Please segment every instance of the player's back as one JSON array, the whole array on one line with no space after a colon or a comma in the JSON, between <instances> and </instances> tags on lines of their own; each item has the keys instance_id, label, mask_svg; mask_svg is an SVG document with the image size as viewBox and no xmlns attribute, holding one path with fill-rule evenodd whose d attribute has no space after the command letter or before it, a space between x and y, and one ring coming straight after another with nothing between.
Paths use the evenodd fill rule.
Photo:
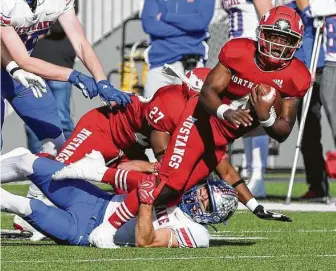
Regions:
<instances>
[{"instance_id":1,"label":"player's back","mask_svg":"<svg viewBox=\"0 0 336 271\"><path fill-rule=\"evenodd\" d=\"M257 48L255 41L243 38L230 40L223 46L219 55L219 62L231 71L231 79L224 94L223 92L222 100L224 104L228 104L235 108L250 108L249 95L253 87L260 83L269 85L278 90L283 98L289 98L293 97L302 98L307 91L310 85L311 76L304 63L299 60L294 58L288 65L281 69L269 71L264 71L259 68L256 63L255 56ZM241 136L248 131L254 128L258 125L257 117L254 115L254 121L252 127L241 128L238 129L227 121L217 121L220 126L225 130L225 134L228 140L233 140Z\"/></svg>"},{"instance_id":2,"label":"player's back","mask_svg":"<svg viewBox=\"0 0 336 271\"><path fill-rule=\"evenodd\" d=\"M170 85L161 88L156 92L149 103L147 107L146 114L146 118L150 126L157 130L171 134L173 133L183 111L188 97L186 97L185 93L182 89L182 85Z\"/></svg>"},{"instance_id":3,"label":"player's back","mask_svg":"<svg viewBox=\"0 0 336 271\"><path fill-rule=\"evenodd\" d=\"M138 143L144 147L148 146L146 139L148 131L144 121L145 121L145 115L147 103L142 101L138 96L132 96L131 99L133 101L124 108L121 107L113 108L109 115L110 126L113 140L113 143L119 148L124 150L131 148L134 144Z\"/></svg>"}]
</instances>

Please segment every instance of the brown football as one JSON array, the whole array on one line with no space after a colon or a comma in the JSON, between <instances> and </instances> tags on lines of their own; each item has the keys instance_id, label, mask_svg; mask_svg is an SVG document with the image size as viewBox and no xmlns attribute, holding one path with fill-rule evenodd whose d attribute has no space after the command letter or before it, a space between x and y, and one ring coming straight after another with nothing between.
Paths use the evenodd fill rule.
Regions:
<instances>
[{"instance_id":1,"label":"brown football","mask_svg":"<svg viewBox=\"0 0 336 271\"><path fill-rule=\"evenodd\" d=\"M280 94L278 90L277 90L271 86L261 83L257 85L256 90L257 88L257 93L261 93L263 97L264 100L266 101L271 100L275 95L275 99L272 106L270 110L270 114L274 116L276 119L280 117L281 116L282 108L282 99Z\"/></svg>"}]
</instances>

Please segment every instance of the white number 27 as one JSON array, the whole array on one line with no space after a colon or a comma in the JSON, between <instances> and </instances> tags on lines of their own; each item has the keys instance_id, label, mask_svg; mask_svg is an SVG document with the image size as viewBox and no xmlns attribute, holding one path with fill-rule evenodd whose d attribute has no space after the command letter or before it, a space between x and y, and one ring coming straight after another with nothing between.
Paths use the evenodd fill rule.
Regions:
<instances>
[{"instance_id":1,"label":"white number 27","mask_svg":"<svg viewBox=\"0 0 336 271\"><path fill-rule=\"evenodd\" d=\"M160 110L159 112L159 108L155 106L150 112L149 114L149 118L153 120L154 122L155 123L156 123L165 116L164 115Z\"/></svg>"}]
</instances>

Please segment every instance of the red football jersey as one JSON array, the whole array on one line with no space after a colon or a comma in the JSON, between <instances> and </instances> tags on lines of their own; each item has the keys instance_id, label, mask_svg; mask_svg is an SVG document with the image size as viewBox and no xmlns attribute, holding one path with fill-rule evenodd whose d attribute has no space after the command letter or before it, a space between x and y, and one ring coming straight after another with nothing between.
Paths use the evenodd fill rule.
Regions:
<instances>
[{"instance_id":1,"label":"red football jersey","mask_svg":"<svg viewBox=\"0 0 336 271\"><path fill-rule=\"evenodd\" d=\"M269 85L277 89L283 98L297 97L302 98L309 88L311 81L311 76L304 63L299 60L294 58L289 65L282 69L271 71L263 71L256 65L255 58L255 54L257 49L255 41L244 38L237 38L229 41L223 46L219 55L219 62L231 71L231 79L222 97L222 103L231 105L235 108L250 108L249 95L253 87L260 83ZM258 119L254 116L254 122L252 127L241 127L237 128L227 121L219 120L222 131L226 138L231 141L241 136L245 133L259 125Z\"/></svg>"},{"instance_id":2,"label":"red football jersey","mask_svg":"<svg viewBox=\"0 0 336 271\"><path fill-rule=\"evenodd\" d=\"M118 148L123 149L128 149L133 145L137 143L143 146L148 146L147 138L146 136L147 132L145 127L143 125L145 119L145 115L147 103L142 101L141 102L141 97L135 96L131 96L132 103L128 104L125 108L119 108L109 113L110 117L109 118L110 125L113 142Z\"/></svg>"},{"instance_id":3,"label":"red football jersey","mask_svg":"<svg viewBox=\"0 0 336 271\"><path fill-rule=\"evenodd\" d=\"M176 126L179 122L180 117L184 109L187 99L186 95L183 91L181 85L170 85L161 88L155 93L151 100L148 104L146 110L146 118L150 126L159 131L166 132L171 135L174 131Z\"/></svg>"}]
</instances>

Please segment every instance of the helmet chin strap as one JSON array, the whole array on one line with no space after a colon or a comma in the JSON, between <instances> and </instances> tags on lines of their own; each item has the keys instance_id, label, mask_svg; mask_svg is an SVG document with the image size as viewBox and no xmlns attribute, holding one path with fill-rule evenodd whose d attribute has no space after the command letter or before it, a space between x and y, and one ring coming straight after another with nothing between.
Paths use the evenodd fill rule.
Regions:
<instances>
[{"instance_id":1,"label":"helmet chin strap","mask_svg":"<svg viewBox=\"0 0 336 271\"><path fill-rule=\"evenodd\" d=\"M268 62L265 58L267 57L262 55L257 51L256 50L255 59L256 63L260 69L264 70L265 71L269 71L281 69L289 63L291 61L284 61L281 63L277 64Z\"/></svg>"}]
</instances>

